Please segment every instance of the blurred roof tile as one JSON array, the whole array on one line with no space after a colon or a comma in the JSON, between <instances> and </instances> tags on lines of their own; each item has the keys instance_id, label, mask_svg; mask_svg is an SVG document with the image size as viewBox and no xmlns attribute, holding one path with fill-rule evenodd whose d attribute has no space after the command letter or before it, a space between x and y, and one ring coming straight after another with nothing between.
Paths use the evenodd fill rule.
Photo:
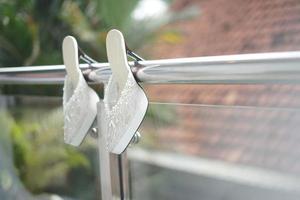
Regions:
<instances>
[{"instance_id":1,"label":"blurred roof tile","mask_svg":"<svg viewBox=\"0 0 300 200\"><path fill-rule=\"evenodd\" d=\"M300 150L295 152L300 141L299 125L300 113L296 110L300 109L300 86L284 84L260 85L172 85L156 85L145 87L151 102L168 102L199 105L194 107L177 106L177 116L180 120L180 124L164 127L160 127L158 136L163 147L176 151L233 162L270 168L287 172L300 174ZM152 56L158 58L166 58L217 55L265 52L276 51L291 51L300 49L300 0L267 0L263 1L243 0L177 0L171 8L177 11L189 5L193 5L199 8L200 15L191 20L177 22L167 26L160 31L164 32L174 28L183 35L184 39L178 43L170 43L159 38L154 45L156 50ZM271 107L280 107L282 110L272 110ZM233 108L227 106L241 106Z\"/></svg>"}]
</instances>

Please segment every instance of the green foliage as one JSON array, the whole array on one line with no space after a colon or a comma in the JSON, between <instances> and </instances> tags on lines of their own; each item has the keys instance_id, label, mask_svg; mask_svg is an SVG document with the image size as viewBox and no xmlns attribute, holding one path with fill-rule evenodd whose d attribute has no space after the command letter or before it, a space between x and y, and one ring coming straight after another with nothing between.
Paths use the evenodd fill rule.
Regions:
<instances>
[{"instance_id":1,"label":"green foliage","mask_svg":"<svg viewBox=\"0 0 300 200\"><path fill-rule=\"evenodd\" d=\"M106 32L112 28L117 28L126 32L126 28L128 29L132 19L130 14L136 6L138 0L123 1L115 0L97 0L88 1L54 0L49 1L43 0L2 0L0 8L0 66L14 66L27 65L50 64L57 64L62 63L61 52L61 43L65 35L75 35L92 56L99 60L105 60L105 40Z\"/></svg>"},{"instance_id":2,"label":"green foliage","mask_svg":"<svg viewBox=\"0 0 300 200\"><path fill-rule=\"evenodd\" d=\"M173 105L161 104L157 103L159 104L151 104L147 112L147 116L152 122L153 120L157 121L161 124L167 125L176 124L176 118L177 120L176 114L176 110Z\"/></svg>"},{"instance_id":3,"label":"green foliage","mask_svg":"<svg viewBox=\"0 0 300 200\"><path fill-rule=\"evenodd\" d=\"M32 39L34 36L34 24L30 22L30 20L26 14L30 10L28 9L30 2L28 1L20 1L22 2L14 1L2 1L0 8L0 47L1 63L8 65L17 64L17 65L22 63L29 57L31 52L27 50L32 48ZM21 48L26 47L27 48Z\"/></svg>"},{"instance_id":4,"label":"green foliage","mask_svg":"<svg viewBox=\"0 0 300 200\"><path fill-rule=\"evenodd\" d=\"M101 0L99 4L99 12L101 15L101 17L105 23L108 28L110 28L114 27L119 29L123 32L127 32L129 27L131 27L133 20L131 16L131 14L139 1L139 0L122 1L118 0Z\"/></svg>"},{"instance_id":5,"label":"green foliage","mask_svg":"<svg viewBox=\"0 0 300 200\"><path fill-rule=\"evenodd\" d=\"M76 149L67 145L62 142L62 116L61 109L56 109L46 113L46 109L40 110L27 109L22 111L22 115L16 118L12 123L11 131L14 153L14 162L20 177L28 189L34 192L39 192L52 185L61 186L65 185L67 180L66 180L69 170L74 168L83 167L89 170L90 164L85 155L81 153Z\"/></svg>"},{"instance_id":6,"label":"green foliage","mask_svg":"<svg viewBox=\"0 0 300 200\"><path fill-rule=\"evenodd\" d=\"M150 40L160 27L175 19L179 20L191 14L190 12L178 13L168 13L158 18L141 20L137 21L132 17L132 13L140 1L136 0L88 0L90 1L78 0L74 1L70 0L0 0L0 66L43 65L58 64L62 64L61 49L61 45L63 38L67 35L74 35L78 40L81 47L97 60L102 61L106 61L105 44L106 32L113 28L120 29L124 34L127 42L130 47L135 50L139 48ZM165 0L165 2L170 2L170 0Z\"/></svg>"}]
</instances>

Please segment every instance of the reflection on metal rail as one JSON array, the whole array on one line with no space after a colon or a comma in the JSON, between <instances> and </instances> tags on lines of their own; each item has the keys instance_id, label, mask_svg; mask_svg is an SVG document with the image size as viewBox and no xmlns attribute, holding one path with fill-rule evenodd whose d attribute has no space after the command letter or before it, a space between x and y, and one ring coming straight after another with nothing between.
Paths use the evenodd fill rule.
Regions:
<instances>
[{"instance_id":1,"label":"reflection on metal rail","mask_svg":"<svg viewBox=\"0 0 300 200\"><path fill-rule=\"evenodd\" d=\"M140 82L147 83L161 84L170 83L223 83L221 84L234 83L244 84L251 83L279 83L283 82L292 83L300 83L300 51L294 52L263 53L255 54L248 54L204 57L185 58L158 60L154 60L134 62L130 62L136 77ZM38 66L20 67L0 68L0 83L5 84L59 84L63 83L64 76L65 72L64 65L51 65L49 66ZM87 75L90 81L97 82L106 82L111 72L108 63L96 63ZM89 68L87 64L81 64L82 71Z\"/></svg>"}]
</instances>

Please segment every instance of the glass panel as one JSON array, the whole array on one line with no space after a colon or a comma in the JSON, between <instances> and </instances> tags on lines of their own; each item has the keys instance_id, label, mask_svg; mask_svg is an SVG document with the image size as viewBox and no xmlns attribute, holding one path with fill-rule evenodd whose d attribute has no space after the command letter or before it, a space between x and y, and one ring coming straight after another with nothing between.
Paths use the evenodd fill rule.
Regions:
<instances>
[{"instance_id":1,"label":"glass panel","mask_svg":"<svg viewBox=\"0 0 300 200\"><path fill-rule=\"evenodd\" d=\"M149 98L153 101L149 108L147 117L140 131L142 135L141 142L129 150L132 195L134 199L204 199L208 200L239 199L300 199L300 151L299 147L300 137L299 133L300 127L299 86L293 85L222 85L212 85L208 86L202 85L167 85L147 87Z\"/></svg>"},{"instance_id":2,"label":"glass panel","mask_svg":"<svg viewBox=\"0 0 300 200\"><path fill-rule=\"evenodd\" d=\"M0 96L0 125L1 129L0 140L0 199L51 199L60 199L58 196L66 198L79 199L98 199L100 191L98 172L98 154L96 146L96 140L88 137L82 145L78 148L72 147L63 143L63 122L61 104L61 98L53 97L21 96Z\"/></svg>"}]
</instances>

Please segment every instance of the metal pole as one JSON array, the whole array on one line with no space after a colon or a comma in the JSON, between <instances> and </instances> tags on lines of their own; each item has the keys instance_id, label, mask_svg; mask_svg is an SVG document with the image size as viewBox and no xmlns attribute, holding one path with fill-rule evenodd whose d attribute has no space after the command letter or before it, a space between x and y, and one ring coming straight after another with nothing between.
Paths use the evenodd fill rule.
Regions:
<instances>
[{"instance_id":1,"label":"metal pole","mask_svg":"<svg viewBox=\"0 0 300 200\"><path fill-rule=\"evenodd\" d=\"M142 83L151 84L179 83L212 84L229 84L234 83L238 84L257 83L300 83L300 51L295 52L290 52L268 53L220 56L186 58L129 62L137 80ZM127 168L126 155L118 156L111 156L105 150L103 140L99 139L100 153L100 158L102 162L100 162L101 180L106 183L102 188L102 195L103 199L111 199L113 197L119 199L129 199L128 176L127 171L123 167ZM63 84L65 73L65 69L64 65L51 65L49 66L36 66L0 68L0 83L5 84ZM82 70L90 82L107 82L111 72L108 63L97 63L91 68L86 64L81 65Z\"/></svg>"},{"instance_id":2,"label":"metal pole","mask_svg":"<svg viewBox=\"0 0 300 200\"><path fill-rule=\"evenodd\" d=\"M270 53L250 54L203 57L186 58L142 61L130 63L137 79L140 82L152 84L179 83L194 83L213 84L220 83L224 84L231 83L245 84L250 83L300 83L300 51L294 52L286 52ZM64 79L65 70L63 65L47 66L0 68L0 83L5 84L62 84ZM93 64L93 68L89 70L88 77L92 82L106 82L111 73L108 62ZM81 64L82 71L90 69L87 64Z\"/></svg>"}]
</instances>

